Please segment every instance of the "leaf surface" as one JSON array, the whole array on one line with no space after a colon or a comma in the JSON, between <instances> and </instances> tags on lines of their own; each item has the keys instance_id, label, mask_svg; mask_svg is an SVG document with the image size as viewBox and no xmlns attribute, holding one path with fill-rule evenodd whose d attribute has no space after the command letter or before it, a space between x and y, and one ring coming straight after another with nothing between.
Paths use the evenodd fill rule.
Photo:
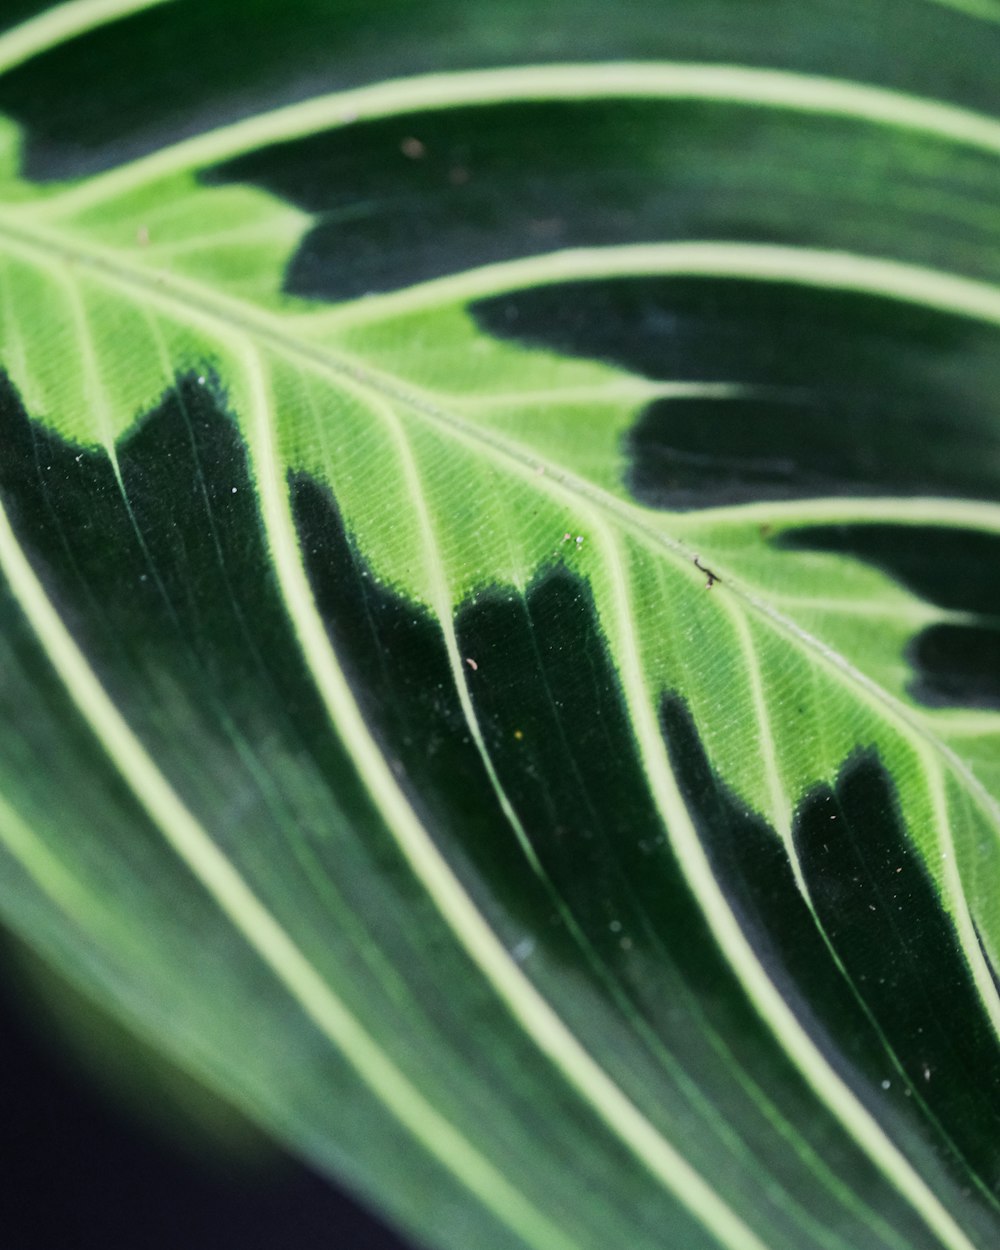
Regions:
<instances>
[{"instance_id":1,"label":"leaf surface","mask_svg":"<svg viewBox=\"0 0 1000 1250\"><path fill-rule=\"evenodd\" d=\"M247 5L236 47L223 4L81 0L46 10L18 5L0 39L0 500L3 917L91 994L303 1154L352 1183L429 1246L984 1249L997 1239L1000 745L1000 412L1000 123L993 118L1000 5L920 2L776 7L764 23L735 4L633 5L610 36L589 6L459 6Z\"/></svg>"}]
</instances>

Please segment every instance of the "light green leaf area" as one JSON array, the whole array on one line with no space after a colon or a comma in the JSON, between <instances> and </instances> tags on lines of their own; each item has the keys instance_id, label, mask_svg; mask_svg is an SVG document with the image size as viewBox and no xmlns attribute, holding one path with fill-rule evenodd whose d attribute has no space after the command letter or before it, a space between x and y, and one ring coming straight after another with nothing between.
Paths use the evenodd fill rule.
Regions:
<instances>
[{"instance_id":1,"label":"light green leaf area","mask_svg":"<svg viewBox=\"0 0 1000 1250\"><path fill-rule=\"evenodd\" d=\"M987 1250L1000 1230L1000 890L1000 614L995 561L1000 551L1000 121L973 107L797 67L664 61L529 65L390 78L179 134L81 176L33 173L49 157L15 88L20 68L137 22L186 20L189 7L77 1L0 34L0 64L15 76L10 119L0 117L0 417L3 425L0 745L0 902L6 922L132 1027L431 1247ZM885 5L893 18L931 8L971 78L997 20L984 4Z\"/></svg>"}]
</instances>

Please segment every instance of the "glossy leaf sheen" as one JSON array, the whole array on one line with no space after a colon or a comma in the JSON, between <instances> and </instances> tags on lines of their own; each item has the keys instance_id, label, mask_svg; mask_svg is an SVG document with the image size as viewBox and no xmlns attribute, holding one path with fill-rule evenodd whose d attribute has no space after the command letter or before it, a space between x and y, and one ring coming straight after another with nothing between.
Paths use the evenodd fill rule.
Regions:
<instances>
[{"instance_id":1,"label":"glossy leaf sheen","mask_svg":"<svg viewBox=\"0 0 1000 1250\"><path fill-rule=\"evenodd\" d=\"M0 711L0 909L6 923L122 1020L430 1247L732 1250L989 1250L1000 1236L1000 613L995 572L1000 548L1000 128L996 83L1000 6L989 0L887 0L753 8L728 0L629 4L615 20L587 2L371 4L84 0L49 8L18 0L0 33Z\"/></svg>"}]
</instances>

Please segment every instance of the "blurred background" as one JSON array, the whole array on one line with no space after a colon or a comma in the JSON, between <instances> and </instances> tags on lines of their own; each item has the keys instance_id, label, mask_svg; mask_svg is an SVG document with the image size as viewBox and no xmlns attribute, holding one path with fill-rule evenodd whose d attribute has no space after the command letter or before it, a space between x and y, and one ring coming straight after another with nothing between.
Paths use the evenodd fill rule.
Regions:
<instances>
[{"instance_id":1,"label":"blurred background","mask_svg":"<svg viewBox=\"0 0 1000 1250\"><path fill-rule=\"evenodd\" d=\"M0 1203L4 1250L217 1250L408 1250L408 1245L342 1191L276 1147L243 1118L132 1039L21 947L3 939L0 943Z\"/></svg>"}]
</instances>

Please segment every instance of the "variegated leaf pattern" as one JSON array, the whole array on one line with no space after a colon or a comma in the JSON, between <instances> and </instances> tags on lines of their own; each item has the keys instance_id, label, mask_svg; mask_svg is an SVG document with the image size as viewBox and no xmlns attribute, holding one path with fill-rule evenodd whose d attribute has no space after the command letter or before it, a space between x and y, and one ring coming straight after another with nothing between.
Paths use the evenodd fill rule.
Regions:
<instances>
[{"instance_id":1,"label":"variegated leaf pattern","mask_svg":"<svg viewBox=\"0 0 1000 1250\"><path fill-rule=\"evenodd\" d=\"M5 922L131 1027L431 1247L729 1250L990 1250L1000 1234L1000 876L1000 119L1000 6L989 0L631 3L616 16L580 0L528 3L197 4L192 0L11 0L0 36L0 701L0 905Z\"/></svg>"}]
</instances>

